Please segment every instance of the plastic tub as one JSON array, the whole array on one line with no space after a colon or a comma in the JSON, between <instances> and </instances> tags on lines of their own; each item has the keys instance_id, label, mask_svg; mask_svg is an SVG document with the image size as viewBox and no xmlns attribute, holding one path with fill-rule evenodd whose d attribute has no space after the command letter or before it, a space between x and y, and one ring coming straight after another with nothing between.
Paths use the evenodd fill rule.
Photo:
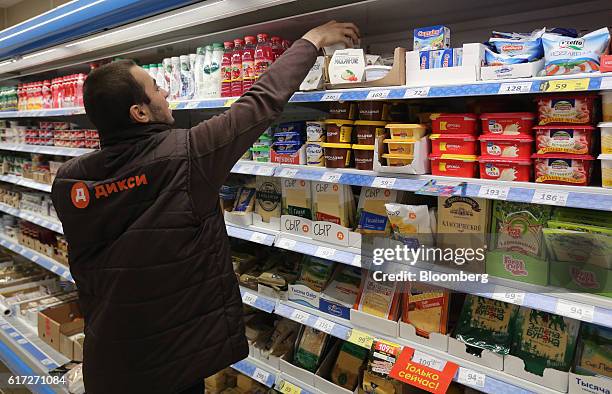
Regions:
<instances>
[{"instance_id":1,"label":"plastic tub","mask_svg":"<svg viewBox=\"0 0 612 394\"><path fill-rule=\"evenodd\" d=\"M553 153L586 154L592 153L593 149L593 132L595 128L591 126L535 126L536 138L536 153L540 154Z\"/></svg>"},{"instance_id":2,"label":"plastic tub","mask_svg":"<svg viewBox=\"0 0 612 394\"><path fill-rule=\"evenodd\" d=\"M373 65L371 66L366 66L365 69L366 81L372 81L384 78L390 71L393 67L389 66Z\"/></svg>"},{"instance_id":3,"label":"plastic tub","mask_svg":"<svg viewBox=\"0 0 612 394\"><path fill-rule=\"evenodd\" d=\"M531 180L532 168L532 162L530 159L516 158L497 158L479 157L480 167L480 179L487 179L505 181L515 181L528 182Z\"/></svg>"},{"instance_id":4,"label":"plastic tub","mask_svg":"<svg viewBox=\"0 0 612 394\"><path fill-rule=\"evenodd\" d=\"M353 122L352 120L340 119L328 119L325 121L326 127L326 141L329 143L348 143L352 142Z\"/></svg>"},{"instance_id":5,"label":"plastic tub","mask_svg":"<svg viewBox=\"0 0 612 394\"><path fill-rule=\"evenodd\" d=\"M426 134L427 130L425 126L421 124L397 124L388 124L384 127L390 130L391 139L396 139L400 140L404 139L417 140L421 138Z\"/></svg>"},{"instance_id":6,"label":"plastic tub","mask_svg":"<svg viewBox=\"0 0 612 394\"><path fill-rule=\"evenodd\" d=\"M612 154L600 154L598 158L601 162L602 182L602 186L606 188L612 188Z\"/></svg>"},{"instance_id":7,"label":"plastic tub","mask_svg":"<svg viewBox=\"0 0 612 394\"><path fill-rule=\"evenodd\" d=\"M369 145L355 144L351 146L353 150L355 168L362 170L372 170L373 168L374 149L374 145Z\"/></svg>"},{"instance_id":8,"label":"plastic tub","mask_svg":"<svg viewBox=\"0 0 612 394\"><path fill-rule=\"evenodd\" d=\"M330 102L329 107L329 113L328 118L333 119L347 119L352 120L356 118L357 112L357 105L353 102Z\"/></svg>"},{"instance_id":9,"label":"plastic tub","mask_svg":"<svg viewBox=\"0 0 612 394\"><path fill-rule=\"evenodd\" d=\"M387 165L388 166L393 167L397 167L409 165L413 162L414 156L412 155L390 154L386 153L388 154L383 154L383 158L386 159Z\"/></svg>"},{"instance_id":10,"label":"plastic tub","mask_svg":"<svg viewBox=\"0 0 612 394\"><path fill-rule=\"evenodd\" d=\"M307 166L325 167L325 162L324 149L321 143L311 142L306 143L306 156Z\"/></svg>"},{"instance_id":11,"label":"plastic tub","mask_svg":"<svg viewBox=\"0 0 612 394\"><path fill-rule=\"evenodd\" d=\"M544 154L542 155L534 154L535 182L541 183L586 186L589 184L593 168L594 157L587 155L555 154Z\"/></svg>"},{"instance_id":12,"label":"plastic tub","mask_svg":"<svg viewBox=\"0 0 612 394\"><path fill-rule=\"evenodd\" d=\"M316 121L310 121L306 123L306 129L307 141L314 142L324 142L326 138L326 130L324 122Z\"/></svg>"},{"instance_id":13,"label":"plastic tub","mask_svg":"<svg viewBox=\"0 0 612 394\"><path fill-rule=\"evenodd\" d=\"M358 104L359 111L358 115L360 120L379 121L385 121L390 119L390 104L382 101L365 101Z\"/></svg>"},{"instance_id":14,"label":"plastic tub","mask_svg":"<svg viewBox=\"0 0 612 394\"><path fill-rule=\"evenodd\" d=\"M612 122L612 91L605 91L600 93L602 96L602 118L603 122Z\"/></svg>"},{"instance_id":15,"label":"plastic tub","mask_svg":"<svg viewBox=\"0 0 612 394\"><path fill-rule=\"evenodd\" d=\"M511 112L507 113L484 113L480 116L482 128L482 132L485 134L489 133L493 134L508 135L530 134L532 129L535 117L535 114L527 112Z\"/></svg>"},{"instance_id":16,"label":"plastic tub","mask_svg":"<svg viewBox=\"0 0 612 394\"><path fill-rule=\"evenodd\" d=\"M599 123L601 139L601 153L606 154L612 154L612 122L608 122L606 123Z\"/></svg>"},{"instance_id":17,"label":"plastic tub","mask_svg":"<svg viewBox=\"0 0 612 394\"><path fill-rule=\"evenodd\" d=\"M482 156L511 158L530 158L533 153L533 140L532 136L520 135L508 137L503 135L487 134L479 137L481 153Z\"/></svg>"},{"instance_id":18,"label":"plastic tub","mask_svg":"<svg viewBox=\"0 0 612 394\"><path fill-rule=\"evenodd\" d=\"M434 113L429 116L432 122L432 133L444 133L467 134L476 134L478 130L478 118L476 114L468 113Z\"/></svg>"},{"instance_id":19,"label":"plastic tub","mask_svg":"<svg viewBox=\"0 0 612 394\"><path fill-rule=\"evenodd\" d=\"M457 177L468 178L475 178L478 173L478 158L474 155L430 155L432 175L435 175Z\"/></svg>"},{"instance_id":20,"label":"plastic tub","mask_svg":"<svg viewBox=\"0 0 612 394\"><path fill-rule=\"evenodd\" d=\"M385 134L385 127L388 122L382 121L371 121L359 120L354 122L354 131L356 135L356 139L358 144L363 145L374 145L375 139L377 136Z\"/></svg>"},{"instance_id":21,"label":"plastic tub","mask_svg":"<svg viewBox=\"0 0 612 394\"><path fill-rule=\"evenodd\" d=\"M558 124L590 124L595 121L594 110L594 102L597 95L590 95L568 94L566 95L547 95L541 96L536 99L538 108L539 125Z\"/></svg>"},{"instance_id":22,"label":"plastic tub","mask_svg":"<svg viewBox=\"0 0 612 394\"><path fill-rule=\"evenodd\" d=\"M335 143L330 143L329 142L320 144L324 147L325 163L326 168L345 168L349 167L350 163L351 151L351 144Z\"/></svg>"},{"instance_id":23,"label":"plastic tub","mask_svg":"<svg viewBox=\"0 0 612 394\"><path fill-rule=\"evenodd\" d=\"M386 139L382 142L387 145L387 149L390 154L413 155L414 151L414 145L417 140L400 140Z\"/></svg>"},{"instance_id":24,"label":"plastic tub","mask_svg":"<svg viewBox=\"0 0 612 394\"><path fill-rule=\"evenodd\" d=\"M469 134L433 134L429 137L432 143L432 155L452 154L459 155L476 155L477 153L478 143L475 135Z\"/></svg>"}]
</instances>

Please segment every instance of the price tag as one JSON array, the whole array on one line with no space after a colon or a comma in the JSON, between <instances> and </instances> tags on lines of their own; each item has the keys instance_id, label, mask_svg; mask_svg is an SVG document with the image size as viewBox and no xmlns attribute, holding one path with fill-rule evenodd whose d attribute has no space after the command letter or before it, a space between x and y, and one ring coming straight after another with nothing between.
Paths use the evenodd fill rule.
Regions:
<instances>
[{"instance_id":1,"label":"price tag","mask_svg":"<svg viewBox=\"0 0 612 394\"><path fill-rule=\"evenodd\" d=\"M504 186L494 186L482 185L479 190L478 197L492 199L506 200L510 191L510 187Z\"/></svg>"},{"instance_id":2,"label":"price tag","mask_svg":"<svg viewBox=\"0 0 612 394\"><path fill-rule=\"evenodd\" d=\"M169 108L172 110L176 109L178 107L179 103L177 102L170 102L169 104Z\"/></svg>"},{"instance_id":3,"label":"price tag","mask_svg":"<svg viewBox=\"0 0 612 394\"><path fill-rule=\"evenodd\" d=\"M514 304L521 306L524 304L525 293L521 292L517 292L512 289L502 286L495 286L494 291L491 298L501 301Z\"/></svg>"},{"instance_id":4,"label":"price tag","mask_svg":"<svg viewBox=\"0 0 612 394\"><path fill-rule=\"evenodd\" d=\"M390 89L385 89L383 90L373 90L369 92L366 98L366 100L374 100L387 99L390 93Z\"/></svg>"},{"instance_id":5,"label":"price tag","mask_svg":"<svg viewBox=\"0 0 612 394\"><path fill-rule=\"evenodd\" d=\"M259 166L256 171L256 175L269 176L273 175L274 169L273 167L262 166Z\"/></svg>"},{"instance_id":6,"label":"price tag","mask_svg":"<svg viewBox=\"0 0 612 394\"><path fill-rule=\"evenodd\" d=\"M267 385L267 381L270 375L269 373L259 368L256 368L252 376L253 379L265 385Z\"/></svg>"},{"instance_id":7,"label":"price tag","mask_svg":"<svg viewBox=\"0 0 612 394\"><path fill-rule=\"evenodd\" d=\"M31 259L33 262L37 262L39 258L39 257L38 255L34 255Z\"/></svg>"},{"instance_id":8,"label":"price tag","mask_svg":"<svg viewBox=\"0 0 612 394\"><path fill-rule=\"evenodd\" d=\"M327 259L328 259L334 256L336 251L335 249L326 247L318 247L316 251L315 252L315 256L320 258Z\"/></svg>"},{"instance_id":9,"label":"price tag","mask_svg":"<svg viewBox=\"0 0 612 394\"><path fill-rule=\"evenodd\" d=\"M17 343L21 345L23 345L27 343L28 341L26 339L22 338L18 340L17 339Z\"/></svg>"},{"instance_id":10,"label":"price tag","mask_svg":"<svg viewBox=\"0 0 612 394\"><path fill-rule=\"evenodd\" d=\"M69 271L65 271L62 275L64 278L68 279L70 277L70 273Z\"/></svg>"},{"instance_id":11,"label":"price tag","mask_svg":"<svg viewBox=\"0 0 612 394\"><path fill-rule=\"evenodd\" d=\"M336 324L328 320L322 318L318 318L315 323L314 326L315 329L322 331L330 335L332 331L335 325Z\"/></svg>"},{"instance_id":12,"label":"price tag","mask_svg":"<svg viewBox=\"0 0 612 394\"><path fill-rule=\"evenodd\" d=\"M298 387L284 380L280 382L280 386L278 389L281 393L286 394L299 394L303 391Z\"/></svg>"},{"instance_id":13,"label":"price tag","mask_svg":"<svg viewBox=\"0 0 612 394\"><path fill-rule=\"evenodd\" d=\"M412 98L427 97L429 93L430 87L419 87L417 88L407 88L407 89L404 95L404 98Z\"/></svg>"},{"instance_id":14,"label":"price tag","mask_svg":"<svg viewBox=\"0 0 612 394\"><path fill-rule=\"evenodd\" d=\"M352 261L351 265L358 267L361 267L361 256L359 255L355 255Z\"/></svg>"},{"instance_id":15,"label":"price tag","mask_svg":"<svg viewBox=\"0 0 612 394\"><path fill-rule=\"evenodd\" d=\"M280 248L291 250L293 250L296 244L296 241L291 239L283 238L282 238L275 244Z\"/></svg>"},{"instance_id":16,"label":"price tag","mask_svg":"<svg viewBox=\"0 0 612 394\"><path fill-rule=\"evenodd\" d=\"M302 324L306 322L310 316L309 314L298 309L296 309L290 314L290 319Z\"/></svg>"},{"instance_id":17,"label":"price tag","mask_svg":"<svg viewBox=\"0 0 612 394\"><path fill-rule=\"evenodd\" d=\"M589 322L592 322L594 317L594 306L590 305L583 304L570 301L559 299L556 306L556 314L562 315L571 318Z\"/></svg>"},{"instance_id":18,"label":"price tag","mask_svg":"<svg viewBox=\"0 0 612 394\"><path fill-rule=\"evenodd\" d=\"M540 90L547 92L555 92L574 91L578 91L587 90L589 86L590 78L581 78L579 79L568 79L554 80L543 82L540 88Z\"/></svg>"},{"instance_id":19,"label":"price tag","mask_svg":"<svg viewBox=\"0 0 612 394\"><path fill-rule=\"evenodd\" d=\"M352 343L365 348L370 349L376 338L371 335L363 332L356 329L352 329L349 337L348 341Z\"/></svg>"},{"instance_id":20,"label":"price tag","mask_svg":"<svg viewBox=\"0 0 612 394\"><path fill-rule=\"evenodd\" d=\"M254 306L255 303L258 297L258 296L248 292L245 292L242 297L242 299L243 303L250 306Z\"/></svg>"},{"instance_id":21,"label":"price tag","mask_svg":"<svg viewBox=\"0 0 612 394\"><path fill-rule=\"evenodd\" d=\"M280 177L289 178L294 178L298 172L298 170L297 169L285 168L281 170L281 171L279 174Z\"/></svg>"},{"instance_id":22,"label":"price tag","mask_svg":"<svg viewBox=\"0 0 612 394\"><path fill-rule=\"evenodd\" d=\"M250 240L251 242L260 243L264 243L267 237L267 234L255 232L251 235Z\"/></svg>"},{"instance_id":23,"label":"price tag","mask_svg":"<svg viewBox=\"0 0 612 394\"><path fill-rule=\"evenodd\" d=\"M395 185L396 178L376 177L372 183L370 187L387 188L391 188Z\"/></svg>"},{"instance_id":24,"label":"price tag","mask_svg":"<svg viewBox=\"0 0 612 394\"><path fill-rule=\"evenodd\" d=\"M10 333L9 336L14 338L19 336L19 333L14 331Z\"/></svg>"},{"instance_id":25,"label":"price tag","mask_svg":"<svg viewBox=\"0 0 612 394\"><path fill-rule=\"evenodd\" d=\"M48 358L44 358L46 359L41 360L41 364L45 365L45 366L49 365L53 363L53 361Z\"/></svg>"},{"instance_id":26,"label":"price tag","mask_svg":"<svg viewBox=\"0 0 612 394\"><path fill-rule=\"evenodd\" d=\"M326 93L322 96L321 101L339 101L342 94L341 92L335 92L333 93Z\"/></svg>"},{"instance_id":27,"label":"price tag","mask_svg":"<svg viewBox=\"0 0 612 394\"><path fill-rule=\"evenodd\" d=\"M486 376L483 374L472 370L467 368L459 367L458 381L459 383L473 386L481 388L484 388L485 384Z\"/></svg>"},{"instance_id":28,"label":"price tag","mask_svg":"<svg viewBox=\"0 0 612 394\"><path fill-rule=\"evenodd\" d=\"M527 93L531 92L532 82L517 82L513 83L502 83L499 89L498 94L512 94Z\"/></svg>"},{"instance_id":29,"label":"price tag","mask_svg":"<svg viewBox=\"0 0 612 394\"><path fill-rule=\"evenodd\" d=\"M188 109L193 109L198 107L200 103L199 101L192 101L187 103L185 108Z\"/></svg>"},{"instance_id":30,"label":"price tag","mask_svg":"<svg viewBox=\"0 0 612 394\"><path fill-rule=\"evenodd\" d=\"M236 102L239 98L232 98L234 99L229 99L225 101L224 106L225 107L229 107Z\"/></svg>"},{"instance_id":31,"label":"price tag","mask_svg":"<svg viewBox=\"0 0 612 394\"><path fill-rule=\"evenodd\" d=\"M239 168L239 172L248 174L252 174L255 168L253 165L241 165Z\"/></svg>"},{"instance_id":32,"label":"price tag","mask_svg":"<svg viewBox=\"0 0 612 394\"><path fill-rule=\"evenodd\" d=\"M12 327L8 324L2 324L4 325L0 326L0 328L4 329L2 330L7 330L11 328Z\"/></svg>"},{"instance_id":33,"label":"price tag","mask_svg":"<svg viewBox=\"0 0 612 394\"><path fill-rule=\"evenodd\" d=\"M412 358L412 361L417 363L439 371L443 370L446 364L446 361L437 358L422 352L416 349Z\"/></svg>"},{"instance_id":34,"label":"price tag","mask_svg":"<svg viewBox=\"0 0 612 394\"><path fill-rule=\"evenodd\" d=\"M535 204L542 204L562 206L566 205L569 192L556 191L552 190L535 190L534 194L531 202Z\"/></svg>"},{"instance_id":35,"label":"price tag","mask_svg":"<svg viewBox=\"0 0 612 394\"><path fill-rule=\"evenodd\" d=\"M612 77L602 77L600 85L600 90L612 90Z\"/></svg>"},{"instance_id":36,"label":"price tag","mask_svg":"<svg viewBox=\"0 0 612 394\"><path fill-rule=\"evenodd\" d=\"M56 265L52 266L50 270L53 272L56 272L58 270L58 266L54 266Z\"/></svg>"},{"instance_id":37,"label":"price tag","mask_svg":"<svg viewBox=\"0 0 612 394\"><path fill-rule=\"evenodd\" d=\"M340 174L332 172L325 172L321 177L321 179L319 179L323 182L336 183L340 180L342 174Z\"/></svg>"}]
</instances>

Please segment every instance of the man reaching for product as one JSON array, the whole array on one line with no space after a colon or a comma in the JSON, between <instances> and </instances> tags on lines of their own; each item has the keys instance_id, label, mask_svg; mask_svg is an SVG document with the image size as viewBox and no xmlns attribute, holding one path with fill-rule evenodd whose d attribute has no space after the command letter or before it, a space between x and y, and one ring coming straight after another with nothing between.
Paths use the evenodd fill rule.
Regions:
<instances>
[{"instance_id":1,"label":"man reaching for product","mask_svg":"<svg viewBox=\"0 0 612 394\"><path fill-rule=\"evenodd\" d=\"M285 105L311 68L321 47L343 42L350 46L359 39L358 29L352 24L332 21L308 32L278 59L258 82L225 112L188 129L171 129L174 120L166 98L168 94L157 86L148 73L130 61L119 61L99 68L89 75L84 86L84 101L87 114L100 133L102 150L69 161L61 167L53 184L52 198L69 244L70 268L78 289L80 303L85 320L84 381L87 394L202 393L204 378L246 357L248 350L242 318L242 304L238 284L231 265L229 244L219 203L218 190L239 158L280 115Z\"/></svg>"}]
</instances>

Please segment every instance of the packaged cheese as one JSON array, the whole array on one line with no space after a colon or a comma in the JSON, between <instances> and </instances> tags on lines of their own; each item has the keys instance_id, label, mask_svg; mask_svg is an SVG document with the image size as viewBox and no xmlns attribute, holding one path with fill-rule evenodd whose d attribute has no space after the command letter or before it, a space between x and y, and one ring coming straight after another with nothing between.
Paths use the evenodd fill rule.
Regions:
<instances>
[{"instance_id":1,"label":"packaged cheese","mask_svg":"<svg viewBox=\"0 0 612 394\"><path fill-rule=\"evenodd\" d=\"M407 386L402 383L390 377L389 374L399 355L401 353L402 347L394 343L382 340L379 340L374 342L368 356L368 361L367 368L364 372L362 388L365 393L372 394L399 394L403 392L403 388Z\"/></svg>"},{"instance_id":2,"label":"packaged cheese","mask_svg":"<svg viewBox=\"0 0 612 394\"><path fill-rule=\"evenodd\" d=\"M343 342L339 353L331 373L331 380L333 383L346 389L352 391L356 388L361 370L368 356L368 350L362 347L349 342Z\"/></svg>"},{"instance_id":3,"label":"packaged cheese","mask_svg":"<svg viewBox=\"0 0 612 394\"><path fill-rule=\"evenodd\" d=\"M269 223L271 218L276 218L280 219L281 213L281 178L262 176L256 176L256 197L255 212L262 217L262 222Z\"/></svg>"},{"instance_id":4,"label":"packaged cheese","mask_svg":"<svg viewBox=\"0 0 612 394\"><path fill-rule=\"evenodd\" d=\"M256 347L260 348L265 357L271 355L279 357L289 352L293 347L299 331L300 326L299 323L283 318L276 321L272 335L255 344Z\"/></svg>"},{"instance_id":5,"label":"packaged cheese","mask_svg":"<svg viewBox=\"0 0 612 394\"><path fill-rule=\"evenodd\" d=\"M238 192L234 207L233 212L241 213L245 213L252 212L254 207L256 190L252 188L242 187Z\"/></svg>"},{"instance_id":6,"label":"packaged cheese","mask_svg":"<svg viewBox=\"0 0 612 394\"><path fill-rule=\"evenodd\" d=\"M411 282L404 296L402 319L405 323L409 323L414 326L418 335L428 337L431 332L446 334L447 328L449 305L449 294L448 290L421 283Z\"/></svg>"},{"instance_id":7,"label":"packaged cheese","mask_svg":"<svg viewBox=\"0 0 612 394\"><path fill-rule=\"evenodd\" d=\"M385 204L386 212L390 222L393 236L391 237L414 249L418 249L422 245L433 246L433 237L431 225L429 207L425 205Z\"/></svg>"},{"instance_id":8,"label":"packaged cheese","mask_svg":"<svg viewBox=\"0 0 612 394\"><path fill-rule=\"evenodd\" d=\"M353 228L354 204L354 200L352 191L349 185L345 185L323 182L312 182L313 207L315 220L331 222L347 228Z\"/></svg>"},{"instance_id":9,"label":"packaged cheese","mask_svg":"<svg viewBox=\"0 0 612 394\"><path fill-rule=\"evenodd\" d=\"M357 212L358 218L358 232L365 234L374 234L389 235L390 228L385 207L385 203L393 203L401 201L403 196L403 192L394 190L366 187L362 187L360 194Z\"/></svg>"},{"instance_id":10,"label":"packaged cheese","mask_svg":"<svg viewBox=\"0 0 612 394\"><path fill-rule=\"evenodd\" d=\"M317 292L322 292L327 285L334 271L336 263L331 261L309 256L304 256L304 258L301 272L296 284L302 284Z\"/></svg>"},{"instance_id":11,"label":"packaged cheese","mask_svg":"<svg viewBox=\"0 0 612 394\"><path fill-rule=\"evenodd\" d=\"M296 179L282 178L282 214L301 217L312 220L312 202L311 185L310 181Z\"/></svg>"},{"instance_id":12,"label":"packaged cheese","mask_svg":"<svg viewBox=\"0 0 612 394\"><path fill-rule=\"evenodd\" d=\"M567 222L584 224L594 226L612 228L612 212L608 211L604 211L585 209L562 207L555 207L551 216L551 220L562 222Z\"/></svg>"},{"instance_id":13,"label":"packaged cheese","mask_svg":"<svg viewBox=\"0 0 612 394\"><path fill-rule=\"evenodd\" d=\"M511 354L523 359L525 363L525 370L541 376L546 368L551 368L564 371L569 370L575 351L580 322L576 320L553 314L524 307L521 307L517 316L515 334Z\"/></svg>"},{"instance_id":14,"label":"packaged cheese","mask_svg":"<svg viewBox=\"0 0 612 394\"><path fill-rule=\"evenodd\" d=\"M364 279L360 292L355 304L354 309L358 310L371 315L385 319L396 321L398 317L400 294L399 290L401 285L400 282L392 281L375 281L371 275L367 275Z\"/></svg>"},{"instance_id":15,"label":"packaged cheese","mask_svg":"<svg viewBox=\"0 0 612 394\"><path fill-rule=\"evenodd\" d=\"M515 305L491 299L468 294L466 297L455 332L456 339L467 344L478 348L485 349L504 355L508 354L510 350L512 335L512 330L517 313L518 307Z\"/></svg>"},{"instance_id":16,"label":"packaged cheese","mask_svg":"<svg viewBox=\"0 0 612 394\"><path fill-rule=\"evenodd\" d=\"M313 373L316 371L323 359L323 355L329 340L329 335L323 332L307 326L302 326L303 328L294 356L294 364L299 367L307 370Z\"/></svg>"},{"instance_id":17,"label":"packaged cheese","mask_svg":"<svg viewBox=\"0 0 612 394\"><path fill-rule=\"evenodd\" d=\"M438 201L437 240L438 247L445 248L470 248L474 249L481 248L486 244L490 221L490 200L485 199L460 196L453 196L449 197L439 197Z\"/></svg>"},{"instance_id":18,"label":"packaged cheese","mask_svg":"<svg viewBox=\"0 0 612 394\"><path fill-rule=\"evenodd\" d=\"M576 372L583 374L604 376L608 378L612 379L612 329L610 328L586 323L582 323L577 352L575 368Z\"/></svg>"},{"instance_id":19,"label":"packaged cheese","mask_svg":"<svg viewBox=\"0 0 612 394\"><path fill-rule=\"evenodd\" d=\"M326 312L331 314L343 316L344 314L342 310L338 310L338 306L350 309L355 303L359 292L361 281L361 268L345 265L341 265L337 269L333 279L321 295L320 304L320 308Z\"/></svg>"}]
</instances>

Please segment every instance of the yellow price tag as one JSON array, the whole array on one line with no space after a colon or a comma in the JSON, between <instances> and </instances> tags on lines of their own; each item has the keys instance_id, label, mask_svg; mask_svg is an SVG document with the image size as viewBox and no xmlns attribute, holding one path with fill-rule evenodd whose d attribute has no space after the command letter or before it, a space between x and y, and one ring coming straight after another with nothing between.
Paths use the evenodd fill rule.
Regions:
<instances>
[{"instance_id":1,"label":"yellow price tag","mask_svg":"<svg viewBox=\"0 0 612 394\"><path fill-rule=\"evenodd\" d=\"M590 78L581 78L579 79L570 79L554 80L543 82L540 88L541 91L550 92L578 91L587 90L589 86Z\"/></svg>"},{"instance_id":2,"label":"yellow price tag","mask_svg":"<svg viewBox=\"0 0 612 394\"><path fill-rule=\"evenodd\" d=\"M298 387L284 380L280 382L280 386L278 389L281 393L288 394L300 394L302 390Z\"/></svg>"},{"instance_id":3,"label":"yellow price tag","mask_svg":"<svg viewBox=\"0 0 612 394\"><path fill-rule=\"evenodd\" d=\"M353 328L349 337L347 341L370 350L371 347L376 338L371 335Z\"/></svg>"},{"instance_id":4,"label":"yellow price tag","mask_svg":"<svg viewBox=\"0 0 612 394\"><path fill-rule=\"evenodd\" d=\"M179 104L178 102L170 102L169 104L169 108L173 110L177 108Z\"/></svg>"},{"instance_id":5,"label":"yellow price tag","mask_svg":"<svg viewBox=\"0 0 612 394\"><path fill-rule=\"evenodd\" d=\"M232 98L234 99L229 99L225 101L224 106L225 107L229 107L239 99L237 98Z\"/></svg>"}]
</instances>

